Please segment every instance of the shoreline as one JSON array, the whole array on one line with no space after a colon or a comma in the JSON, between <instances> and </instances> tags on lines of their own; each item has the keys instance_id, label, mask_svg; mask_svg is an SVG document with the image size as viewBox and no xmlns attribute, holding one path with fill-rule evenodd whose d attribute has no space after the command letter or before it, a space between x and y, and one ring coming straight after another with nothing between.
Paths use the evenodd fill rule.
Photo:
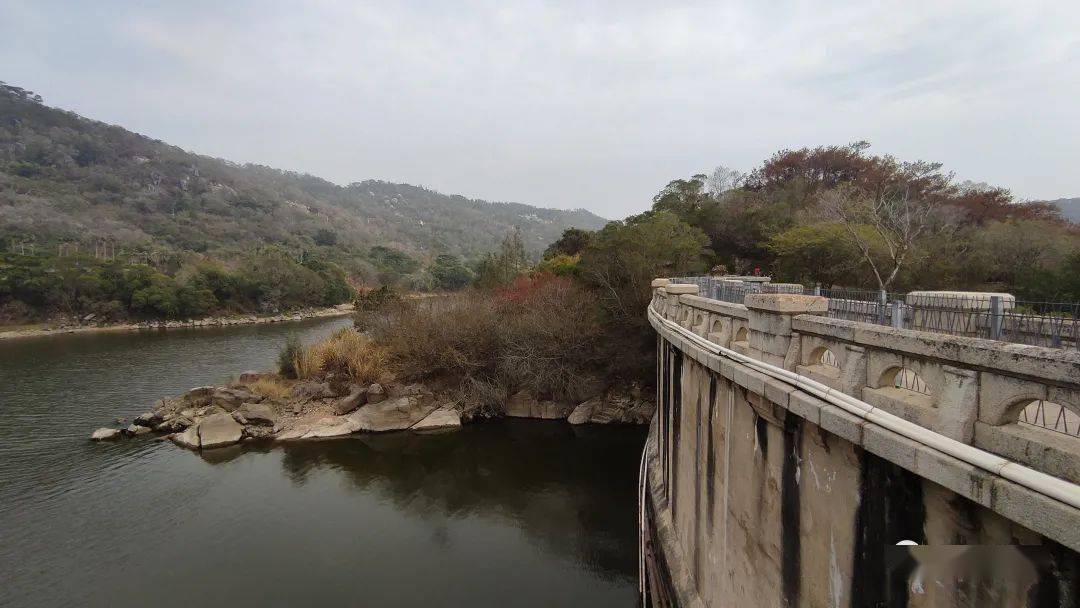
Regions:
<instances>
[{"instance_id":1,"label":"shoreline","mask_svg":"<svg viewBox=\"0 0 1080 608\"><path fill-rule=\"evenodd\" d=\"M289 322L349 315L356 311L350 303L334 307L302 310L288 313L281 313L269 316L243 315L212 317L194 320L147 321L136 323L122 323L103 325L93 325L51 328L41 328L7 331L0 330L0 341L6 340L74 334L193 328L204 328Z\"/></svg>"}]
</instances>

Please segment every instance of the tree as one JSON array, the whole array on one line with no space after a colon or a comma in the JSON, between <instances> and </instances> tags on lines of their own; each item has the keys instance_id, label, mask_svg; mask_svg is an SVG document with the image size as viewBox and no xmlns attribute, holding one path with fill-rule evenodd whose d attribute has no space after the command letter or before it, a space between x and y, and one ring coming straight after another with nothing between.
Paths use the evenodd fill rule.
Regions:
<instances>
[{"instance_id":1,"label":"tree","mask_svg":"<svg viewBox=\"0 0 1080 608\"><path fill-rule=\"evenodd\" d=\"M543 256L546 259L559 255L574 256L580 253L590 242L593 232L576 228L567 228L560 237L560 238L547 247Z\"/></svg>"},{"instance_id":2,"label":"tree","mask_svg":"<svg viewBox=\"0 0 1080 608\"><path fill-rule=\"evenodd\" d=\"M930 229L933 212L943 203L940 193L943 188L938 164L917 161L903 164L892 179L869 191L846 184L826 191L820 197L825 212L840 223L871 269L880 290L887 290L910 257L918 241ZM884 260L877 255L874 240L878 241L886 253ZM873 240L862 227L867 225L873 229Z\"/></svg>"},{"instance_id":3,"label":"tree","mask_svg":"<svg viewBox=\"0 0 1080 608\"><path fill-rule=\"evenodd\" d=\"M429 270L432 277L433 288L440 290L452 291L460 289L468 285L473 277L472 273L465 267L457 256L446 254L439 254Z\"/></svg>"},{"instance_id":4,"label":"tree","mask_svg":"<svg viewBox=\"0 0 1080 608\"><path fill-rule=\"evenodd\" d=\"M848 238L844 226L834 223L817 224L796 226L773 236L768 243L768 248L776 257L774 265L775 273L779 278L807 284L821 284L827 287L838 285L855 285L861 283L856 276L856 272L862 261L861 253Z\"/></svg>"},{"instance_id":5,"label":"tree","mask_svg":"<svg viewBox=\"0 0 1080 608\"><path fill-rule=\"evenodd\" d=\"M717 166L705 182L705 191L715 198L718 198L729 191L741 188L745 183L748 176L744 173L728 167L722 166Z\"/></svg>"},{"instance_id":6,"label":"tree","mask_svg":"<svg viewBox=\"0 0 1080 608\"><path fill-rule=\"evenodd\" d=\"M644 313L651 297L650 281L656 277L673 276L700 272L704 269L703 254L709 240L702 231L683 222L673 212L653 211L636 217L631 220L611 222L597 232L578 263L579 275L594 296L600 311L607 372L612 377L647 378L653 359L654 335Z\"/></svg>"},{"instance_id":7,"label":"tree","mask_svg":"<svg viewBox=\"0 0 1080 608\"><path fill-rule=\"evenodd\" d=\"M520 229L516 228L504 237L498 253L487 253L477 265L475 284L480 287L492 287L508 283L528 268L528 259L521 236Z\"/></svg>"}]
</instances>

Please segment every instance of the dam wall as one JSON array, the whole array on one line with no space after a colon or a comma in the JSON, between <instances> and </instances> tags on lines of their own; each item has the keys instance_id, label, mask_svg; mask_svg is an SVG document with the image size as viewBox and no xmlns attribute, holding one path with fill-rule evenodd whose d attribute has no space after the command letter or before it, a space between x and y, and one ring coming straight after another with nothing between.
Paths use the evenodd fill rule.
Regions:
<instances>
[{"instance_id":1,"label":"dam wall","mask_svg":"<svg viewBox=\"0 0 1080 608\"><path fill-rule=\"evenodd\" d=\"M1080 606L1080 438L1053 423L1074 419L1080 408L1080 353L825 318L828 302L820 296L758 293L739 305L697 296L697 286L656 280L648 315L657 333L657 407L644 454L642 521L643 592L646 605L769 607L988 606Z\"/></svg>"}]
</instances>

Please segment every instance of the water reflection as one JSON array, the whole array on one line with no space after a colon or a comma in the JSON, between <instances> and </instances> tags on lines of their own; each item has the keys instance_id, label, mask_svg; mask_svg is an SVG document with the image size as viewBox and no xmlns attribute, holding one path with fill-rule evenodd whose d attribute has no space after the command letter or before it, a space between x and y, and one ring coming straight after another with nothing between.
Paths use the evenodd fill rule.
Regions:
<instances>
[{"instance_id":1,"label":"water reflection","mask_svg":"<svg viewBox=\"0 0 1080 608\"><path fill-rule=\"evenodd\" d=\"M392 606L469 605L632 606L636 593L635 474L644 429L571 427L560 422L500 421L467 426L457 433L423 436L400 433L283 446L247 445L197 454L145 438L98 444L85 440L89 429L144 410L152 400L194 386L217 382L240 370L269 367L286 336L298 329L312 339L349 321L338 320L293 326L236 327L217 330L60 337L0 344L0 605L36 606L345 605Z\"/></svg>"}]
</instances>

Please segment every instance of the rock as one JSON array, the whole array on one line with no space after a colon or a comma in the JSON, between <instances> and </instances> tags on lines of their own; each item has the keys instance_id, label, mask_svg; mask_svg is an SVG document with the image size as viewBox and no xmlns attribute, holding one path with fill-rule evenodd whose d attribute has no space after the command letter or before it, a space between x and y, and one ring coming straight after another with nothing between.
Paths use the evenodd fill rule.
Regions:
<instances>
[{"instance_id":1,"label":"rock","mask_svg":"<svg viewBox=\"0 0 1080 608\"><path fill-rule=\"evenodd\" d=\"M383 386L378 383L372 383L367 390L367 404L375 404L384 401L386 397L386 392Z\"/></svg>"},{"instance_id":2,"label":"rock","mask_svg":"<svg viewBox=\"0 0 1080 608\"><path fill-rule=\"evenodd\" d=\"M504 412L506 416L513 417L533 417L532 413L538 404L538 401L531 395L524 391L519 391L509 397L504 405Z\"/></svg>"},{"instance_id":3,"label":"rock","mask_svg":"<svg viewBox=\"0 0 1080 608\"><path fill-rule=\"evenodd\" d=\"M136 425L153 428L162 423L163 422L163 418L161 414L157 412L146 412L136 417L132 422Z\"/></svg>"},{"instance_id":4,"label":"rock","mask_svg":"<svg viewBox=\"0 0 1080 608\"><path fill-rule=\"evenodd\" d=\"M266 426L275 426L278 417L274 410L268 405L263 403L252 403L248 402L241 405L239 409L233 414L244 418L247 424L252 424Z\"/></svg>"},{"instance_id":5,"label":"rock","mask_svg":"<svg viewBox=\"0 0 1080 608\"><path fill-rule=\"evenodd\" d=\"M573 408L570 404L562 404L551 401L539 402L531 395L524 391L519 391L508 399L504 407L505 416L512 417L548 419L565 419L571 412Z\"/></svg>"},{"instance_id":6,"label":"rock","mask_svg":"<svg viewBox=\"0 0 1080 608\"><path fill-rule=\"evenodd\" d=\"M335 416L321 419L318 422L311 426L309 430L300 437L302 439L313 439L320 438L337 437L350 434L358 430L352 421L344 416Z\"/></svg>"},{"instance_id":7,"label":"rock","mask_svg":"<svg viewBox=\"0 0 1080 608\"><path fill-rule=\"evenodd\" d=\"M195 417L200 418L220 413L224 413L227 411L222 407L215 405L198 408L195 412Z\"/></svg>"},{"instance_id":8,"label":"rock","mask_svg":"<svg viewBox=\"0 0 1080 608\"><path fill-rule=\"evenodd\" d=\"M567 420L572 424L594 423L599 424L647 424L650 420L654 409L653 404L647 401L625 396L611 396L592 399L579 405Z\"/></svg>"},{"instance_id":9,"label":"rock","mask_svg":"<svg viewBox=\"0 0 1080 608\"><path fill-rule=\"evenodd\" d=\"M324 382L319 383L315 382L302 382L297 384L293 388L293 395L297 397L309 399L315 399L330 398L334 397L334 392L328 383Z\"/></svg>"},{"instance_id":10,"label":"rock","mask_svg":"<svg viewBox=\"0 0 1080 608\"><path fill-rule=\"evenodd\" d=\"M151 429L149 427L133 424L129 425L120 431L125 436L135 436L150 433Z\"/></svg>"},{"instance_id":11,"label":"rock","mask_svg":"<svg viewBox=\"0 0 1080 608\"><path fill-rule=\"evenodd\" d=\"M226 412L233 412L245 402L257 402L261 400L261 397L243 389L233 388L219 388L212 393L212 404L221 408Z\"/></svg>"},{"instance_id":12,"label":"rock","mask_svg":"<svg viewBox=\"0 0 1080 608\"><path fill-rule=\"evenodd\" d=\"M185 416L179 415L169 418L168 418L154 428L154 430L167 433L174 433L182 431L192 426L193 424L193 419Z\"/></svg>"},{"instance_id":13,"label":"rock","mask_svg":"<svg viewBox=\"0 0 1080 608\"><path fill-rule=\"evenodd\" d=\"M345 415L355 410L359 407L367 403L367 389L362 387L356 388L345 397L336 402L334 406L334 412L338 415Z\"/></svg>"},{"instance_id":14,"label":"rock","mask_svg":"<svg viewBox=\"0 0 1080 608\"><path fill-rule=\"evenodd\" d=\"M417 432L432 432L459 429L461 426L461 422L460 415L457 410L452 407L441 407L432 412L427 416L412 426L411 430Z\"/></svg>"},{"instance_id":15,"label":"rock","mask_svg":"<svg viewBox=\"0 0 1080 608\"><path fill-rule=\"evenodd\" d=\"M94 441L113 440L118 438L122 435L120 429L104 428L104 427L96 430L91 434L90 439Z\"/></svg>"},{"instance_id":16,"label":"rock","mask_svg":"<svg viewBox=\"0 0 1080 608\"><path fill-rule=\"evenodd\" d=\"M248 384L256 382L264 376L270 374L265 374L261 372L255 371L245 371L239 375L238 382L244 384Z\"/></svg>"},{"instance_id":17,"label":"rock","mask_svg":"<svg viewBox=\"0 0 1080 608\"><path fill-rule=\"evenodd\" d=\"M200 449L200 438L198 428L197 426L191 426L181 433L177 433L170 436L170 439L180 446L192 449Z\"/></svg>"},{"instance_id":18,"label":"rock","mask_svg":"<svg viewBox=\"0 0 1080 608\"><path fill-rule=\"evenodd\" d=\"M369 403L347 417L355 425L357 430L373 432L377 432L407 429L423 419L435 409L434 405L423 401L419 396L407 396L381 402L376 404Z\"/></svg>"},{"instance_id":19,"label":"rock","mask_svg":"<svg viewBox=\"0 0 1080 608\"><path fill-rule=\"evenodd\" d=\"M298 425L298 426L283 430L279 430L276 435L275 439L283 441L300 439L311 429L310 425Z\"/></svg>"},{"instance_id":20,"label":"rock","mask_svg":"<svg viewBox=\"0 0 1080 608\"><path fill-rule=\"evenodd\" d=\"M586 423L590 421L591 415L595 404L591 401L587 401L577 406L567 419L568 423L576 425Z\"/></svg>"},{"instance_id":21,"label":"rock","mask_svg":"<svg viewBox=\"0 0 1080 608\"><path fill-rule=\"evenodd\" d=\"M205 449L228 445L238 442L242 438L243 427L234 420L231 415L224 413L210 415L201 421L197 426L201 449Z\"/></svg>"},{"instance_id":22,"label":"rock","mask_svg":"<svg viewBox=\"0 0 1080 608\"><path fill-rule=\"evenodd\" d=\"M185 407L202 407L210 404L213 395L216 389L211 386L206 386L202 387L197 387L189 390L179 397Z\"/></svg>"}]
</instances>

